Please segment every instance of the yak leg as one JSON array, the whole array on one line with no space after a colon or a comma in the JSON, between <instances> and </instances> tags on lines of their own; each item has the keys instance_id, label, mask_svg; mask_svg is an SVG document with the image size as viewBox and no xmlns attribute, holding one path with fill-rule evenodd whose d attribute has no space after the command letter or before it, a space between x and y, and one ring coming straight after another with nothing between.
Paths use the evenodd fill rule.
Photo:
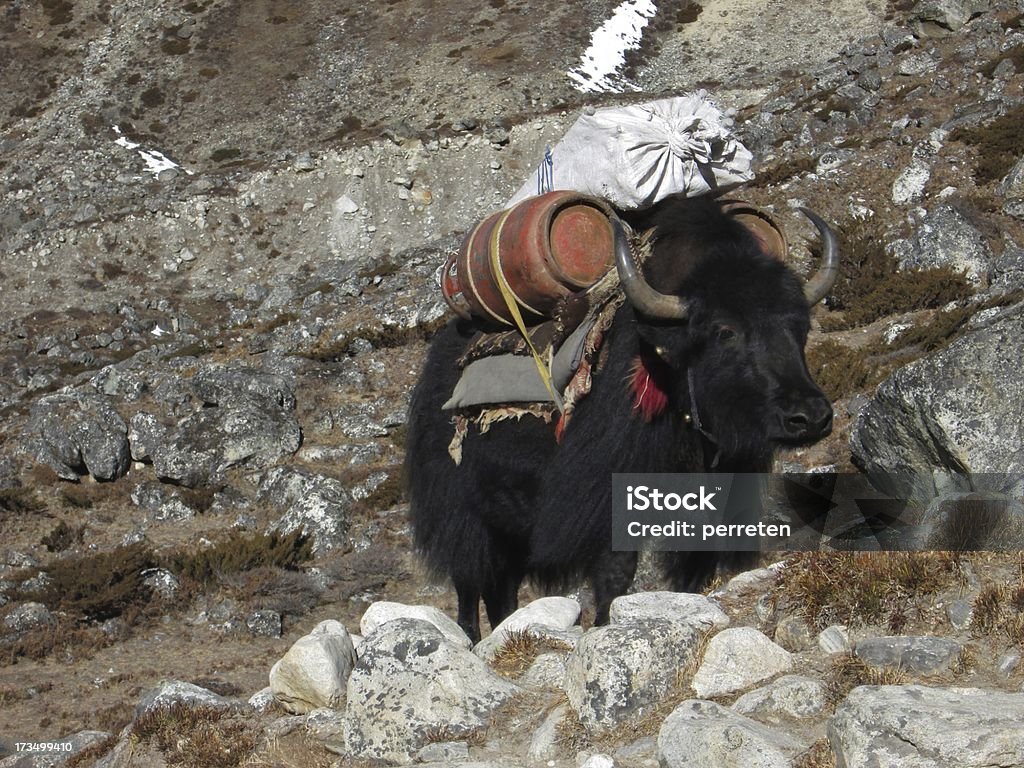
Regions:
<instances>
[{"instance_id":1,"label":"yak leg","mask_svg":"<svg viewBox=\"0 0 1024 768\"><path fill-rule=\"evenodd\" d=\"M518 607L518 590L522 580L521 575L506 571L496 577L495 583L484 591L483 598L487 615L492 631Z\"/></svg>"},{"instance_id":2,"label":"yak leg","mask_svg":"<svg viewBox=\"0 0 1024 768\"><path fill-rule=\"evenodd\" d=\"M617 597L626 593L633 581L638 564L638 552L610 552L596 564L591 574L591 583L594 594L596 612L594 625L603 625L608 623L611 602Z\"/></svg>"},{"instance_id":3,"label":"yak leg","mask_svg":"<svg viewBox=\"0 0 1024 768\"><path fill-rule=\"evenodd\" d=\"M458 611L457 622L475 646L480 639L479 608L480 592L476 588L460 583L455 584L458 600Z\"/></svg>"},{"instance_id":4,"label":"yak leg","mask_svg":"<svg viewBox=\"0 0 1024 768\"><path fill-rule=\"evenodd\" d=\"M663 554L662 564L664 572L674 591L698 593L702 591L715 576L721 553L714 551L700 551L698 552L668 552Z\"/></svg>"}]
</instances>

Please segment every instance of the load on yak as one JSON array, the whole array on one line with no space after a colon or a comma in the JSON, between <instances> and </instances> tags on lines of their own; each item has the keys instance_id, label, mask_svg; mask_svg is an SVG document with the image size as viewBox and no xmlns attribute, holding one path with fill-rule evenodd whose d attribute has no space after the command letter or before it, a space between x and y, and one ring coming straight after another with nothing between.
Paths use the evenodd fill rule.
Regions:
<instances>
[{"instance_id":1,"label":"load on yak","mask_svg":"<svg viewBox=\"0 0 1024 768\"><path fill-rule=\"evenodd\" d=\"M451 578L458 594L458 622L475 642L480 637L479 602L482 597L492 628L514 610L524 578L555 588L586 577L593 588L597 624L607 623L611 600L627 591L635 574L638 553L612 551L612 474L630 472L768 472L777 448L810 444L831 432L832 406L808 373L804 355L810 308L828 293L839 271L836 238L819 215L801 208L821 236L821 266L805 283L786 264L786 237L769 213L741 201L722 199L721 191L749 179L749 153L731 138L718 110L701 95L594 114L577 124L554 153L554 167L537 171L555 190L538 195L519 194L509 209L482 221L445 265L441 283L455 316L433 341L410 407L407 466L415 544L432 571ZM700 591L729 555L713 552L675 552L662 554L665 575L676 591Z\"/></svg>"}]
</instances>

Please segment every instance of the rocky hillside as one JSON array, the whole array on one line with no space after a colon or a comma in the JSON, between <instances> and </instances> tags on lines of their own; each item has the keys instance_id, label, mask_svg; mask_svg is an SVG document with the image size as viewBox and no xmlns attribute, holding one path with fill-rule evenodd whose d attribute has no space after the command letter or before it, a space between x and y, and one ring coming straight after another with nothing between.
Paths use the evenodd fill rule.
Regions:
<instances>
[{"instance_id":1,"label":"rocky hillside","mask_svg":"<svg viewBox=\"0 0 1024 768\"><path fill-rule=\"evenodd\" d=\"M975 509L968 544L981 548L1024 549L1024 2L750 3L742 0L658 4L640 46L613 79L616 92L580 92L567 75L619 3L9 2L0 12L0 765L51 765L16 744L62 740L67 765L370 765L376 761L487 765L1024 765L1024 582L1017 554L801 554L722 583L708 596L644 596L660 586L646 571L606 628L589 628L593 610L587 592L530 602L540 596L524 590L528 607L474 649L446 617L454 616L454 593L429 582L411 553L401 470L406 405L430 336L446 320L433 275L462 232L503 203L585 107L706 89L735 112L739 138L755 153L758 175L746 198L772 208L786 228L796 270L812 268L812 230L794 209L810 204L841 232L844 274L813 324L808 363L835 403L837 429L822 445L781 457L779 466L863 472L886 489L910 493L925 524L922 543L937 550L952 542L957 509ZM894 470L917 480L908 487L886 487Z\"/></svg>"}]
</instances>

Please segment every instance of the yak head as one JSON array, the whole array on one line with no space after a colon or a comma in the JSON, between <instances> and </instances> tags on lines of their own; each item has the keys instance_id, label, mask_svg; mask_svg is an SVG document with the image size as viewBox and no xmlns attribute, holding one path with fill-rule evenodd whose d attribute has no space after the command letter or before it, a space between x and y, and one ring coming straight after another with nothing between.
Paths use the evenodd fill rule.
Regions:
<instances>
[{"instance_id":1,"label":"yak head","mask_svg":"<svg viewBox=\"0 0 1024 768\"><path fill-rule=\"evenodd\" d=\"M772 254L750 230L713 201L666 207L645 224L653 227L652 250L641 271L636 266L624 232L616 222L617 268L621 285L634 311L638 344L632 384L635 405L646 419L660 418L663 412L674 412L716 444L720 455L747 464L765 465L777 447L810 444L831 432L832 406L808 372L804 352L810 323L809 310L829 292L838 274L838 249L835 237L820 216L801 208L817 229L822 241L822 264L817 273L805 283Z\"/></svg>"}]
</instances>

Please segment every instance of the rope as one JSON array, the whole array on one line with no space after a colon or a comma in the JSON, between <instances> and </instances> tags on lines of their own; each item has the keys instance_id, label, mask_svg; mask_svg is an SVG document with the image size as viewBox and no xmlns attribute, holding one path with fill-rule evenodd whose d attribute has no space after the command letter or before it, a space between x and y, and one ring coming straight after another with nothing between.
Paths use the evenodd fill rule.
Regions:
<instances>
[{"instance_id":1,"label":"rope","mask_svg":"<svg viewBox=\"0 0 1024 768\"><path fill-rule=\"evenodd\" d=\"M498 284L499 289L517 328L525 340L532 355L540 376L553 401L560 413L564 413L564 405L561 397L555 388L551 378L550 368L543 360L533 343L530 337L513 293L501 268L499 257L499 241L501 232L511 210L502 213L491 234L490 244L490 260L491 270Z\"/></svg>"}]
</instances>

